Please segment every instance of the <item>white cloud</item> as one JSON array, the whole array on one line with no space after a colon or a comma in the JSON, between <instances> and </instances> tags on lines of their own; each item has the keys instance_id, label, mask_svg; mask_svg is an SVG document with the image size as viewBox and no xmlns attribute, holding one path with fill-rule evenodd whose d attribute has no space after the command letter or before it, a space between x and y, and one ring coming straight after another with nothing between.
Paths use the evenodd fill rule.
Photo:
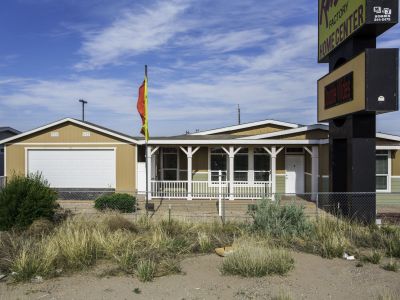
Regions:
<instances>
[{"instance_id":1,"label":"white cloud","mask_svg":"<svg viewBox=\"0 0 400 300\"><path fill-rule=\"evenodd\" d=\"M261 42L267 39L269 35L268 35L261 29L252 29L248 30L242 30L238 31L217 33L205 34L199 37L195 37L188 35L177 42L177 45L187 47L200 47L210 51L222 53L231 51L235 50L244 49L256 46L259 46Z\"/></svg>"},{"instance_id":2,"label":"white cloud","mask_svg":"<svg viewBox=\"0 0 400 300\"><path fill-rule=\"evenodd\" d=\"M128 10L119 18L108 27L96 32L89 32L85 38L81 52L85 57L84 61L76 65L76 69L93 69L109 65L121 63L121 59L160 48L165 44L175 35L180 32L187 30L187 24L179 20L179 15L187 9L188 5L188 1L173 0L175 1L161 1L149 8L138 10Z\"/></svg>"}]
</instances>

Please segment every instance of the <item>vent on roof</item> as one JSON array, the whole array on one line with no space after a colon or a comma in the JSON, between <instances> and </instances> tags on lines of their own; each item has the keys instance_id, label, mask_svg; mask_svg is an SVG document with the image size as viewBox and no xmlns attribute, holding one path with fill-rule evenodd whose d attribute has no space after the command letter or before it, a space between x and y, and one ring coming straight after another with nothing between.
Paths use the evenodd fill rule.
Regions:
<instances>
[{"instance_id":1,"label":"vent on roof","mask_svg":"<svg viewBox=\"0 0 400 300\"><path fill-rule=\"evenodd\" d=\"M82 136L85 137L90 137L91 134L89 133L91 132L85 131L83 133L82 131Z\"/></svg>"},{"instance_id":2,"label":"vent on roof","mask_svg":"<svg viewBox=\"0 0 400 300\"><path fill-rule=\"evenodd\" d=\"M52 137L59 137L59 132L51 132L50 135Z\"/></svg>"}]
</instances>

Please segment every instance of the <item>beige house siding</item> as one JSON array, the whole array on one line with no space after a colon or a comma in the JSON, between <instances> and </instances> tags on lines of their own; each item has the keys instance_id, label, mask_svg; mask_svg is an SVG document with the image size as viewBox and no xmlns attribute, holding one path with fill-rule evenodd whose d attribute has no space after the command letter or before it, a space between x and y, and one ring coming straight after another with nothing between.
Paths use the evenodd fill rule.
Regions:
<instances>
[{"instance_id":1,"label":"beige house siding","mask_svg":"<svg viewBox=\"0 0 400 300\"><path fill-rule=\"evenodd\" d=\"M25 143L100 143L114 143L118 142L127 143L126 141L98 132L92 130L69 122L43 130L18 139L13 141L14 144L22 142ZM57 137L52 137L50 132L58 132L59 136ZM90 136L85 137L81 135L84 132L90 132Z\"/></svg>"},{"instance_id":2,"label":"beige house siding","mask_svg":"<svg viewBox=\"0 0 400 300\"><path fill-rule=\"evenodd\" d=\"M400 176L400 151L396 150L398 151L392 151L392 175L395 176Z\"/></svg>"},{"instance_id":3,"label":"beige house siding","mask_svg":"<svg viewBox=\"0 0 400 300\"><path fill-rule=\"evenodd\" d=\"M136 153L137 149L136 145L121 141L121 140L105 134L92 131L80 126L71 123L67 123L21 138L6 145L6 172L7 176L20 175L25 175L25 153L27 148L82 148L116 148L116 191L134 192L136 189ZM82 131L90 131L90 137L82 137ZM50 133L57 131L60 135L57 137L51 137Z\"/></svg>"},{"instance_id":4,"label":"beige house siding","mask_svg":"<svg viewBox=\"0 0 400 300\"><path fill-rule=\"evenodd\" d=\"M318 130L314 130L306 132L294 134L291 134L279 137L273 137L273 139L292 140L303 140L307 139L311 140L326 139L328 138L328 133L327 131L316 129Z\"/></svg>"},{"instance_id":5,"label":"beige house siding","mask_svg":"<svg viewBox=\"0 0 400 300\"><path fill-rule=\"evenodd\" d=\"M280 126L278 125L269 124L265 125L257 126L254 127L241 129L223 132L223 134L242 135L249 135L247 136L256 135L270 133L279 131L289 129L288 127Z\"/></svg>"},{"instance_id":6,"label":"beige house siding","mask_svg":"<svg viewBox=\"0 0 400 300\"><path fill-rule=\"evenodd\" d=\"M285 176L279 175L277 176L276 177L276 193L281 194L285 193Z\"/></svg>"}]
</instances>

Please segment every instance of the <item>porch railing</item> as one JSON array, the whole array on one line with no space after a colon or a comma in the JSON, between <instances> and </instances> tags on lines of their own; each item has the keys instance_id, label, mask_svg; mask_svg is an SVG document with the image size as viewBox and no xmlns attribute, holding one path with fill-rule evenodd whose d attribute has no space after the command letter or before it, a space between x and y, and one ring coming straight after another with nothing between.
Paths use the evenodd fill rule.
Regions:
<instances>
[{"instance_id":1,"label":"porch railing","mask_svg":"<svg viewBox=\"0 0 400 300\"><path fill-rule=\"evenodd\" d=\"M267 181L247 182L249 181L235 181L233 184L233 190L230 189L229 182L224 181L221 185L221 192L223 197L228 197L236 199L259 199L271 196L271 183ZM184 199L189 197L188 185L188 181L169 181L161 180L163 181L151 180L151 196L155 198L180 199ZM191 198L196 199L215 199L219 197L219 182L203 181L192 181L192 187Z\"/></svg>"}]
</instances>

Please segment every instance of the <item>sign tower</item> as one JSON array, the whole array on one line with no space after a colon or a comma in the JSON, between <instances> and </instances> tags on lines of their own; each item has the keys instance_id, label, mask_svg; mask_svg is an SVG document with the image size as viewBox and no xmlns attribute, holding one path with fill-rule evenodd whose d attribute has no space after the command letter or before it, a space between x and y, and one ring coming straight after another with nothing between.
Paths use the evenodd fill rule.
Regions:
<instances>
[{"instance_id":1,"label":"sign tower","mask_svg":"<svg viewBox=\"0 0 400 300\"><path fill-rule=\"evenodd\" d=\"M398 0L319 0L318 25L318 63L329 63L329 74L318 80L318 122L329 122L330 164L330 192L337 193L347 193L339 196L331 196L336 208L345 216L369 223L375 222L376 214L376 138L376 114L398 111L398 49L376 49L376 38L398 22Z\"/></svg>"}]
</instances>

